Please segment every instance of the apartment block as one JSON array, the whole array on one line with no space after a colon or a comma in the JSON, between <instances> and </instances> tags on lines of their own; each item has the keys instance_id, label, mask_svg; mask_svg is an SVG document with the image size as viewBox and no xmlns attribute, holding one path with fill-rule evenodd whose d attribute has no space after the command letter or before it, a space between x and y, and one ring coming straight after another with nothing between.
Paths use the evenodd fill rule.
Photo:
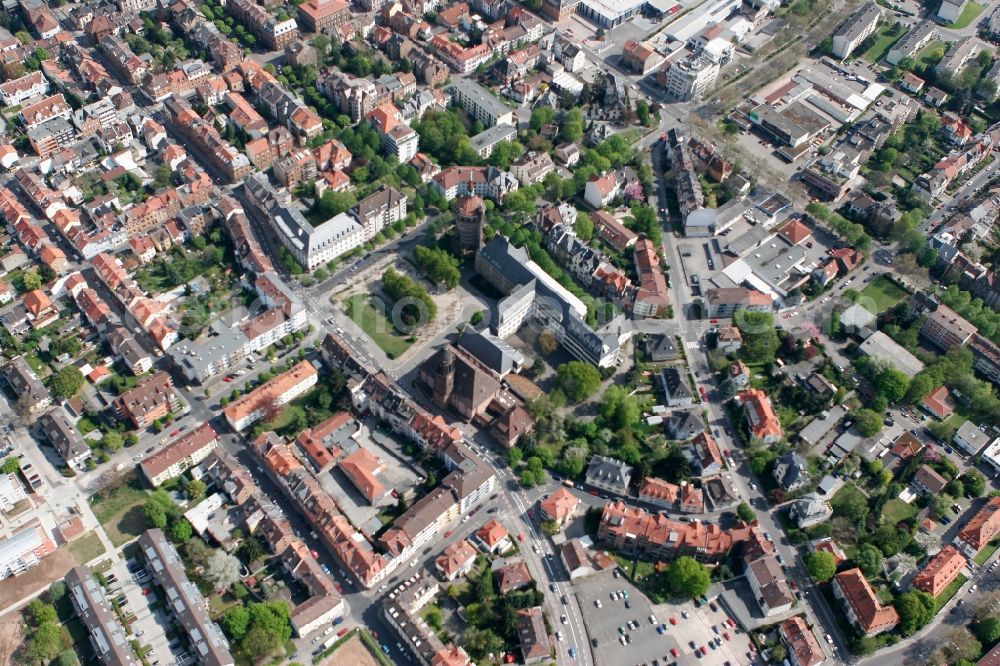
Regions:
<instances>
[{"instance_id":1,"label":"apartment block","mask_svg":"<svg viewBox=\"0 0 1000 666\"><path fill-rule=\"evenodd\" d=\"M955 538L953 543L966 557L973 558L991 541L1000 533L1000 497L994 497L987 502L962 529Z\"/></svg>"},{"instance_id":2,"label":"apartment block","mask_svg":"<svg viewBox=\"0 0 1000 666\"><path fill-rule=\"evenodd\" d=\"M170 375L161 371L149 377L142 379L131 389L125 392L114 401L113 405L119 417L127 420L137 429L142 429L151 425L155 421L179 409L181 405L180 399L173 385Z\"/></svg>"},{"instance_id":3,"label":"apartment block","mask_svg":"<svg viewBox=\"0 0 1000 666\"><path fill-rule=\"evenodd\" d=\"M169 480L180 476L188 469L198 464L208 456L214 448L218 446L220 440L218 435L209 423L205 423L159 450L143 459L139 466L147 480L154 488Z\"/></svg>"},{"instance_id":4,"label":"apartment block","mask_svg":"<svg viewBox=\"0 0 1000 666\"><path fill-rule=\"evenodd\" d=\"M230 652L229 645L221 629L209 617L208 604L195 584L188 578L181 558L162 530L153 528L146 531L137 540L140 551L155 582L162 587L167 597L165 609L175 620L177 627L184 632L202 666L233 666L234 660Z\"/></svg>"},{"instance_id":5,"label":"apartment block","mask_svg":"<svg viewBox=\"0 0 1000 666\"><path fill-rule=\"evenodd\" d=\"M51 539L47 537L40 526L33 526L16 533L0 542L0 580L23 573L37 565L43 557L55 551L56 545Z\"/></svg>"},{"instance_id":6,"label":"apartment block","mask_svg":"<svg viewBox=\"0 0 1000 666\"><path fill-rule=\"evenodd\" d=\"M936 597L953 582L968 564L966 558L952 545L948 545L936 554L918 573L912 582L914 587Z\"/></svg>"},{"instance_id":7,"label":"apartment block","mask_svg":"<svg viewBox=\"0 0 1000 666\"><path fill-rule=\"evenodd\" d=\"M834 56L841 59L847 59L861 43L876 30L881 17L881 10L875 2L866 2L835 32L832 38L832 51Z\"/></svg>"},{"instance_id":8,"label":"apartment block","mask_svg":"<svg viewBox=\"0 0 1000 666\"><path fill-rule=\"evenodd\" d=\"M842 602L842 607L849 622L868 637L891 630L897 626L900 618L894 607L884 605L875 593L860 569L856 568L836 574L832 584L834 596Z\"/></svg>"},{"instance_id":9,"label":"apartment block","mask_svg":"<svg viewBox=\"0 0 1000 666\"><path fill-rule=\"evenodd\" d=\"M105 594L103 587L88 567L78 566L67 572L64 581L75 612L87 630L92 648L99 661L105 666L135 666L140 663L110 601Z\"/></svg>"},{"instance_id":10,"label":"apartment block","mask_svg":"<svg viewBox=\"0 0 1000 666\"><path fill-rule=\"evenodd\" d=\"M732 548L751 539L755 527L739 526L726 530L713 523L675 521L660 513L650 513L619 501L605 504L598 529L598 538L615 550L628 555L650 560L672 560L685 555L707 562L718 562L725 558Z\"/></svg>"},{"instance_id":11,"label":"apartment block","mask_svg":"<svg viewBox=\"0 0 1000 666\"><path fill-rule=\"evenodd\" d=\"M308 361L301 362L229 404L223 411L227 421L234 430L241 431L261 419L276 417L279 408L305 392L317 383L318 374L314 366Z\"/></svg>"},{"instance_id":12,"label":"apartment block","mask_svg":"<svg viewBox=\"0 0 1000 666\"><path fill-rule=\"evenodd\" d=\"M484 126L488 128L498 124L513 125L513 110L505 104L490 91L472 80L463 78L458 80L452 87L448 89L455 103L460 106L471 116L482 122Z\"/></svg>"}]
</instances>

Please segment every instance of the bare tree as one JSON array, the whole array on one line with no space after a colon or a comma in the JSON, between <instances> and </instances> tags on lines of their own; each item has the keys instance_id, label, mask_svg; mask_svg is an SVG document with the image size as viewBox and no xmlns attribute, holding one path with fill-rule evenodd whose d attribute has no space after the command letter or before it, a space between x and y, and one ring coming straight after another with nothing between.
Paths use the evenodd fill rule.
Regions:
<instances>
[{"instance_id":1,"label":"bare tree","mask_svg":"<svg viewBox=\"0 0 1000 666\"><path fill-rule=\"evenodd\" d=\"M208 560L205 572L205 578L213 585L215 590L220 591L228 590L234 584L240 580L240 562L236 557L219 549Z\"/></svg>"}]
</instances>

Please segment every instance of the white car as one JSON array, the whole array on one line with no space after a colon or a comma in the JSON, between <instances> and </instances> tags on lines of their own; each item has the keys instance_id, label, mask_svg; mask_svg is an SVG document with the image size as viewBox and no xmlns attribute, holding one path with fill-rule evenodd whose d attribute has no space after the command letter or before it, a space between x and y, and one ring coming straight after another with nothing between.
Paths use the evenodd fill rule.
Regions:
<instances>
[{"instance_id":1,"label":"white car","mask_svg":"<svg viewBox=\"0 0 1000 666\"><path fill-rule=\"evenodd\" d=\"M596 608L602 608L602 604L600 600L596 599L595 598L594 604Z\"/></svg>"},{"instance_id":2,"label":"white car","mask_svg":"<svg viewBox=\"0 0 1000 666\"><path fill-rule=\"evenodd\" d=\"M566 615L561 615L560 618L561 624L566 625L564 624L568 624L568 619Z\"/></svg>"},{"instance_id":3,"label":"white car","mask_svg":"<svg viewBox=\"0 0 1000 666\"><path fill-rule=\"evenodd\" d=\"M533 544L532 548L534 553L538 554L538 553L542 552L537 544Z\"/></svg>"},{"instance_id":4,"label":"white car","mask_svg":"<svg viewBox=\"0 0 1000 666\"><path fill-rule=\"evenodd\" d=\"M826 635L825 633L825 639L828 644L833 644L833 640L831 635L827 633Z\"/></svg>"}]
</instances>

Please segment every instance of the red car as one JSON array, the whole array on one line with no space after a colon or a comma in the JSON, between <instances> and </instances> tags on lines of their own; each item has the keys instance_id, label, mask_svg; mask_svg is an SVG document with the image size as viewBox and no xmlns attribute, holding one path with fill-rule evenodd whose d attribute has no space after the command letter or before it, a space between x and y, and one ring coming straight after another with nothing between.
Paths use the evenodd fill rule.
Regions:
<instances>
[{"instance_id":1,"label":"red car","mask_svg":"<svg viewBox=\"0 0 1000 666\"><path fill-rule=\"evenodd\" d=\"M519 533L517 536L518 541L524 542L524 537L523 533Z\"/></svg>"},{"instance_id":2,"label":"red car","mask_svg":"<svg viewBox=\"0 0 1000 666\"><path fill-rule=\"evenodd\" d=\"M727 617L726 622L730 625L728 626L736 628L736 624L732 617Z\"/></svg>"},{"instance_id":3,"label":"red car","mask_svg":"<svg viewBox=\"0 0 1000 666\"><path fill-rule=\"evenodd\" d=\"M669 619L670 624L677 626L678 622L676 618L676 617L671 616Z\"/></svg>"},{"instance_id":4,"label":"red car","mask_svg":"<svg viewBox=\"0 0 1000 666\"><path fill-rule=\"evenodd\" d=\"M723 637L726 641L730 641L731 640L731 636L728 632L724 631L722 635Z\"/></svg>"},{"instance_id":5,"label":"red car","mask_svg":"<svg viewBox=\"0 0 1000 666\"><path fill-rule=\"evenodd\" d=\"M350 632L350 628L346 627L342 629L337 633L338 638L344 636L349 630Z\"/></svg>"},{"instance_id":6,"label":"red car","mask_svg":"<svg viewBox=\"0 0 1000 666\"><path fill-rule=\"evenodd\" d=\"M172 431L169 436L173 437L179 435L181 431L182 430L178 429L173 431Z\"/></svg>"},{"instance_id":7,"label":"red car","mask_svg":"<svg viewBox=\"0 0 1000 666\"><path fill-rule=\"evenodd\" d=\"M452 535L452 531L446 531L444 535L446 539Z\"/></svg>"},{"instance_id":8,"label":"red car","mask_svg":"<svg viewBox=\"0 0 1000 666\"><path fill-rule=\"evenodd\" d=\"M314 559L319 559L319 553L315 550L311 550L310 552Z\"/></svg>"},{"instance_id":9,"label":"red car","mask_svg":"<svg viewBox=\"0 0 1000 666\"><path fill-rule=\"evenodd\" d=\"M674 647L670 651L674 658L679 658L681 655L680 650L679 652L678 648Z\"/></svg>"},{"instance_id":10,"label":"red car","mask_svg":"<svg viewBox=\"0 0 1000 666\"><path fill-rule=\"evenodd\" d=\"M233 381L233 378L229 376L228 376L224 378L223 381L228 383Z\"/></svg>"},{"instance_id":11,"label":"red car","mask_svg":"<svg viewBox=\"0 0 1000 666\"><path fill-rule=\"evenodd\" d=\"M337 582L335 582L335 587L339 593L343 594L343 588L341 584Z\"/></svg>"},{"instance_id":12,"label":"red car","mask_svg":"<svg viewBox=\"0 0 1000 666\"><path fill-rule=\"evenodd\" d=\"M152 589L150 588L144 588L143 591L143 595L146 596L147 596L152 593Z\"/></svg>"}]
</instances>

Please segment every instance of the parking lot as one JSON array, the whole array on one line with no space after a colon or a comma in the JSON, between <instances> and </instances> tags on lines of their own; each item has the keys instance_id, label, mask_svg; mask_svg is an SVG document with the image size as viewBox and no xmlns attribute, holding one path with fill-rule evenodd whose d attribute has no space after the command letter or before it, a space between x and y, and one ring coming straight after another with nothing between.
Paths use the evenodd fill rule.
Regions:
<instances>
[{"instance_id":1,"label":"parking lot","mask_svg":"<svg viewBox=\"0 0 1000 666\"><path fill-rule=\"evenodd\" d=\"M727 617L721 608L712 612L708 606L699 609L692 603L651 605L649 599L625 578L616 578L608 571L573 582L578 597L589 636L597 641L597 647L592 647L596 663L625 665L632 664L703 664L714 665L747 663L748 639L744 633L737 634L732 626L725 625ZM694 654L695 647L706 649L704 658ZM628 597L611 598L622 589ZM722 644L712 649L716 639Z\"/></svg>"},{"instance_id":2,"label":"parking lot","mask_svg":"<svg viewBox=\"0 0 1000 666\"><path fill-rule=\"evenodd\" d=\"M110 599L118 599L124 612L134 614L136 618L130 627L132 634L131 638L138 640L141 644L152 648L146 659L149 664L171 664L176 662L182 666L194 659L184 659L184 648L175 637L173 650L167 637L171 622L157 596L148 573L133 563L119 561L105 574L108 582L107 594ZM150 590L149 594L143 594L146 589ZM171 636L176 636L175 632L170 632ZM129 567L138 573L133 574Z\"/></svg>"}]
</instances>

